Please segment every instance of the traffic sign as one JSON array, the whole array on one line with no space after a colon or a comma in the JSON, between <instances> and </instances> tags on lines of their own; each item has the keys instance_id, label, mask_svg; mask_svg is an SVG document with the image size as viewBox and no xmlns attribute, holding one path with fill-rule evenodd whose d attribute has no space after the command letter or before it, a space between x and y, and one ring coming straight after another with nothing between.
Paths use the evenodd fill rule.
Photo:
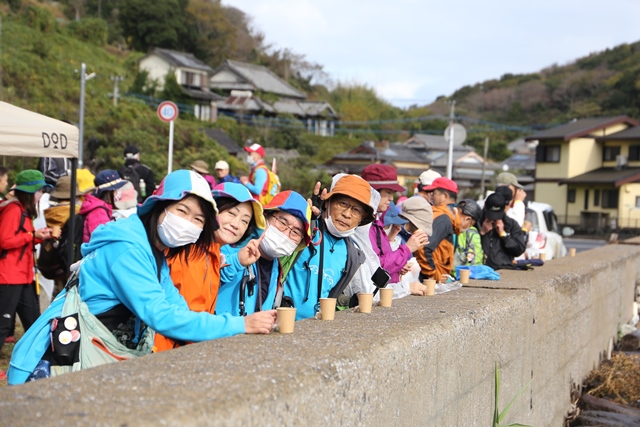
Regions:
<instances>
[{"instance_id":1,"label":"traffic sign","mask_svg":"<svg viewBox=\"0 0 640 427\"><path fill-rule=\"evenodd\" d=\"M454 123L456 124L450 124L446 129L444 133L444 137L447 142L449 142L451 138L453 129L453 146L457 146L463 143L466 139L467 132L465 128L460 124Z\"/></svg>"},{"instance_id":2,"label":"traffic sign","mask_svg":"<svg viewBox=\"0 0 640 427\"><path fill-rule=\"evenodd\" d=\"M176 104L170 101L164 101L159 104L157 111L158 116L162 121L167 122L173 122L177 117L179 113L179 110Z\"/></svg>"}]
</instances>

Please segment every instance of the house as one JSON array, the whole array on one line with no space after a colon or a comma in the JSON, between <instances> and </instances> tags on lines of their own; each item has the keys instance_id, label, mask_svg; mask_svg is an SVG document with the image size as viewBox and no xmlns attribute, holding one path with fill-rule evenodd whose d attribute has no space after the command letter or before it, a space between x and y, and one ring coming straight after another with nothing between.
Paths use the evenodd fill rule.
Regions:
<instances>
[{"instance_id":1,"label":"house","mask_svg":"<svg viewBox=\"0 0 640 427\"><path fill-rule=\"evenodd\" d=\"M441 151L432 151L429 157L424 149L419 151L405 143L401 142L390 143L386 141L375 142L367 141L353 149L335 156L324 165L329 174L341 173L349 173L360 174L363 168L370 164L380 163L393 165L397 171L399 184L410 189L409 193L413 193L420 174L426 170L433 169L444 175L446 174L446 163L449 155ZM461 197L479 192L482 175L482 166L484 159L473 151L464 150L454 152L453 178L459 186ZM496 165L491 165L485 172L485 179L489 179L492 175Z\"/></svg>"},{"instance_id":2,"label":"house","mask_svg":"<svg viewBox=\"0 0 640 427\"><path fill-rule=\"evenodd\" d=\"M208 137L214 140L221 146L232 156L237 157L241 153L245 153L235 140L230 137L227 133L220 129L204 128L206 129L201 129Z\"/></svg>"},{"instance_id":3,"label":"house","mask_svg":"<svg viewBox=\"0 0 640 427\"><path fill-rule=\"evenodd\" d=\"M214 70L210 77L210 89L224 97L216 103L220 113L232 116L240 120L249 121L271 127L279 127L304 126L307 132L325 136L333 136L335 132L335 125L338 118L338 114L329 103L322 101L313 101L307 100L307 95L293 87L266 67L230 60L226 60L223 64ZM285 118L275 120L280 116L294 117L293 121Z\"/></svg>"},{"instance_id":4,"label":"house","mask_svg":"<svg viewBox=\"0 0 640 427\"><path fill-rule=\"evenodd\" d=\"M194 114L199 120L216 122L217 116L217 109L216 102L224 98L211 92L209 86L209 75L213 72L212 68L189 53L181 52L158 48L154 49L139 60L139 69L147 72L150 80L157 82L159 91L163 89L166 76L170 73L174 73L177 81L181 85L182 93L194 101Z\"/></svg>"},{"instance_id":5,"label":"house","mask_svg":"<svg viewBox=\"0 0 640 427\"><path fill-rule=\"evenodd\" d=\"M561 223L581 226L588 229L614 228L628 226L632 218L640 218L640 212L636 212L635 208L640 191L640 160L628 160L632 158L637 158L640 145L640 129L635 128L640 122L626 116L580 119L533 134L525 139L529 141L537 140L535 184L536 200L551 204L555 210Z\"/></svg>"},{"instance_id":6,"label":"house","mask_svg":"<svg viewBox=\"0 0 640 427\"><path fill-rule=\"evenodd\" d=\"M490 183L498 166L490 162L485 162L484 158L475 152L473 148L465 145L453 145L452 178L458 184L461 195L475 196L480 191L483 179L486 185ZM416 134L402 143L425 156L431 168L446 176L449 154L449 144L443 135Z\"/></svg>"},{"instance_id":7,"label":"house","mask_svg":"<svg viewBox=\"0 0 640 427\"><path fill-rule=\"evenodd\" d=\"M526 141L523 137L507 143L507 147L513 154L498 165L500 170L508 171L516 175L519 183L523 185L529 200L535 200L535 181L536 159L536 147L539 141Z\"/></svg>"}]
</instances>

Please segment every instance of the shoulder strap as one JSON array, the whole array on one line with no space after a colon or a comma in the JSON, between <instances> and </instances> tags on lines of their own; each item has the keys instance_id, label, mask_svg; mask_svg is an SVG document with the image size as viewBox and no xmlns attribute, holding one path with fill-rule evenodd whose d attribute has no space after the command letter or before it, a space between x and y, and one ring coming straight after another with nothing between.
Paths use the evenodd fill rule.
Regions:
<instances>
[{"instance_id":1,"label":"shoulder strap","mask_svg":"<svg viewBox=\"0 0 640 427\"><path fill-rule=\"evenodd\" d=\"M381 240L381 234L380 227L374 224L373 227L375 227L376 234L376 238L377 244L379 251L378 257L379 255L379 257L384 255L383 252Z\"/></svg>"}]
</instances>

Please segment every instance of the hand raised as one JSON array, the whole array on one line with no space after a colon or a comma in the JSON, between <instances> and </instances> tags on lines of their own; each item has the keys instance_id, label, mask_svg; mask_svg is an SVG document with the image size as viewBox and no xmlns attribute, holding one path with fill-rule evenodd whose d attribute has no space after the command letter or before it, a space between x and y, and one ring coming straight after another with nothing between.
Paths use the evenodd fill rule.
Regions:
<instances>
[{"instance_id":1,"label":"hand raised","mask_svg":"<svg viewBox=\"0 0 640 427\"><path fill-rule=\"evenodd\" d=\"M240 264L246 267L253 264L258 261L261 255L259 249L260 243L266 234L264 232L259 238L253 239L247 243L247 245L238 251L238 260Z\"/></svg>"}]
</instances>

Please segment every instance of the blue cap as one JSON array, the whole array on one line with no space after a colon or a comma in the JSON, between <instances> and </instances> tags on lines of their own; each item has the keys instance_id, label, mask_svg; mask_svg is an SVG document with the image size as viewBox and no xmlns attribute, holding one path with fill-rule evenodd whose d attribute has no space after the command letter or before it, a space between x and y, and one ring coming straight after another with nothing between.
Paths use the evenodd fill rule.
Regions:
<instances>
[{"instance_id":1,"label":"blue cap","mask_svg":"<svg viewBox=\"0 0 640 427\"><path fill-rule=\"evenodd\" d=\"M384 222L384 226L395 225L401 225L406 224L409 220L404 219L399 216L400 211L393 201L391 202L387 211L383 213L382 217Z\"/></svg>"},{"instance_id":2,"label":"blue cap","mask_svg":"<svg viewBox=\"0 0 640 427\"><path fill-rule=\"evenodd\" d=\"M266 226L266 222L264 217L263 208L259 201L253 198L253 197L247 188L242 184L227 182L219 184L213 188L212 193L214 199L222 197L226 197L234 199L240 203L248 202L252 202L253 213L256 225L258 229L264 230Z\"/></svg>"},{"instance_id":3,"label":"blue cap","mask_svg":"<svg viewBox=\"0 0 640 427\"><path fill-rule=\"evenodd\" d=\"M165 200L178 201L190 195L194 195L198 196L211 204L217 216L218 213L217 207L211 193L211 189L207 181L200 175L193 171L185 170L177 170L166 176L152 195L145 200L142 204L138 206L137 213L141 216L149 213L158 202Z\"/></svg>"}]
</instances>

